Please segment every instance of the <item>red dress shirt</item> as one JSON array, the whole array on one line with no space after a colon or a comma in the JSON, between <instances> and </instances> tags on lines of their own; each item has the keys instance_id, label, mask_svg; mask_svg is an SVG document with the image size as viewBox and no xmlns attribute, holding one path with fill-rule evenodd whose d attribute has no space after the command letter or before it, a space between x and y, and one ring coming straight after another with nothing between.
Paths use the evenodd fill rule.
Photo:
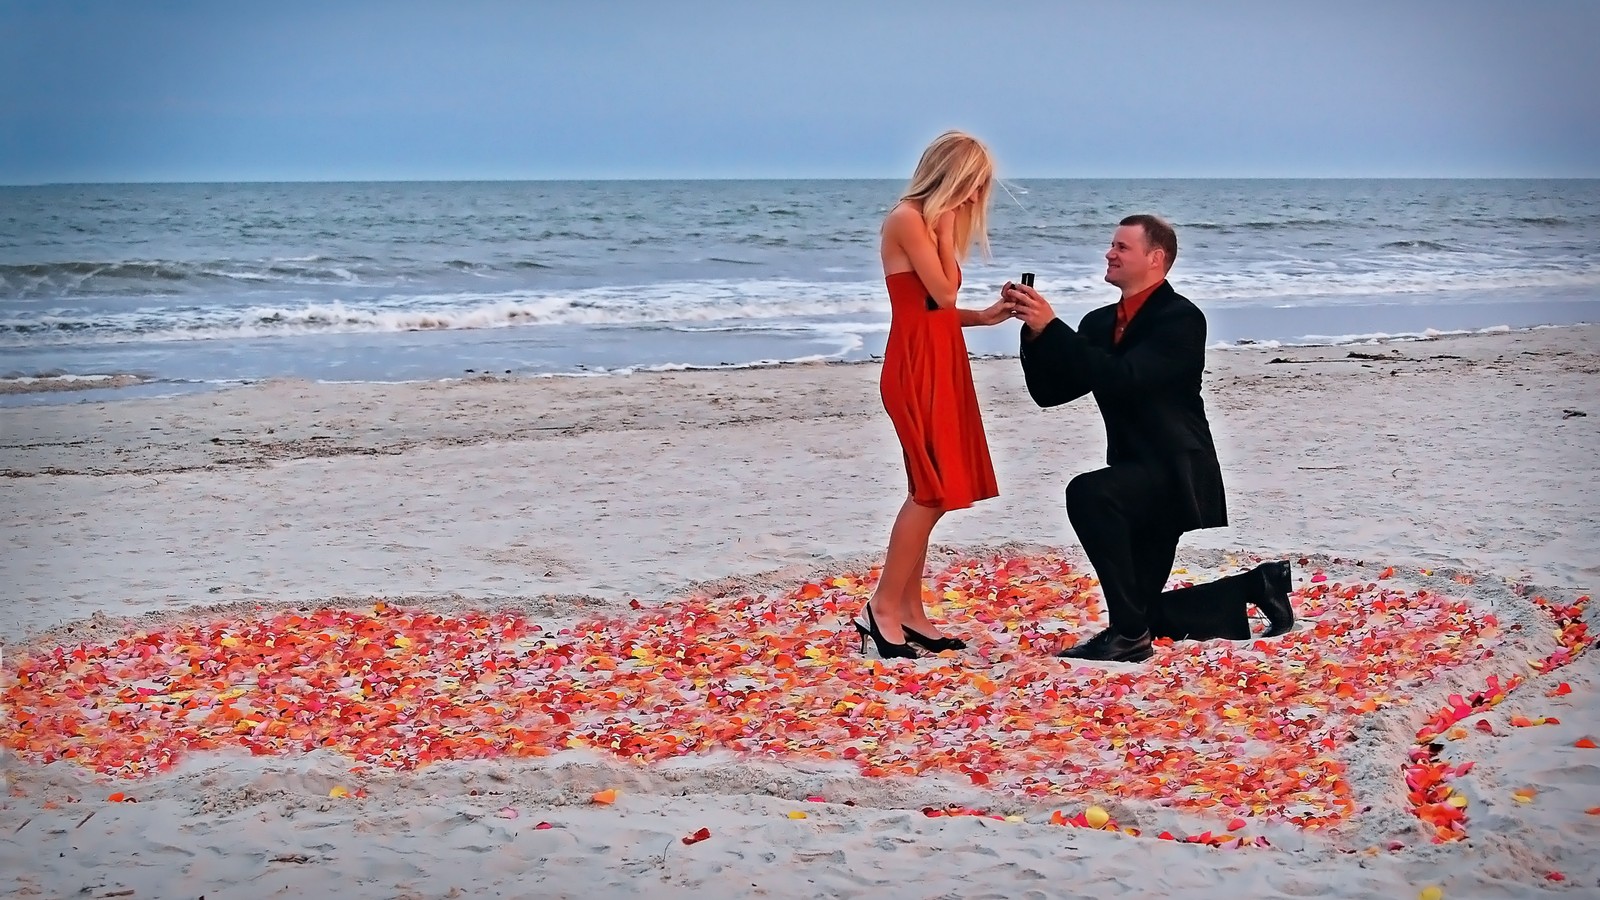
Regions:
<instances>
[{"instance_id":1,"label":"red dress shirt","mask_svg":"<svg viewBox=\"0 0 1600 900\"><path fill-rule=\"evenodd\" d=\"M1113 344L1119 343L1129 323L1138 312L1149 297L1165 281L1161 281L1145 290L1133 295L1122 298L1117 305L1113 338Z\"/></svg>"}]
</instances>

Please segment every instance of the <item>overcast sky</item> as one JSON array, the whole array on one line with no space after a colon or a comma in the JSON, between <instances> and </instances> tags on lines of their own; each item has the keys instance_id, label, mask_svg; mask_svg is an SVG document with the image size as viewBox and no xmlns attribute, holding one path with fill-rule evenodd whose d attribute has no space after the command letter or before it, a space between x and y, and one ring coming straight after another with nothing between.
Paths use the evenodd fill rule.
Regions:
<instances>
[{"instance_id":1,"label":"overcast sky","mask_svg":"<svg viewBox=\"0 0 1600 900\"><path fill-rule=\"evenodd\" d=\"M989 142L1009 177L1460 176L1600 176L1600 3L1595 0L1344 0L1052 2L875 2L868 0L561 2L109 2L0 0L0 183L107 181L740 177L906 177L923 145L945 127L967 128Z\"/></svg>"}]
</instances>

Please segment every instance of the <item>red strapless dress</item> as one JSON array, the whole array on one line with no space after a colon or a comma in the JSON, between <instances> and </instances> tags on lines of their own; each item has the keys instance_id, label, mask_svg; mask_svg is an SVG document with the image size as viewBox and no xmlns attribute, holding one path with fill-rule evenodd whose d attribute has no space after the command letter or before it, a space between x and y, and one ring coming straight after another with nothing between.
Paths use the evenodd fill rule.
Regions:
<instances>
[{"instance_id":1,"label":"red strapless dress","mask_svg":"<svg viewBox=\"0 0 1600 900\"><path fill-rule=\"evenodd\" d=\"M881 399L892 421L904 453L912 499L919 505L949 510L970 507L974 502L999 495L984 432L959 315L955 309L928 309L928 292L914 271L891 274L886 280L893 313L880 382Z\"/></svg>"}]
</instances>

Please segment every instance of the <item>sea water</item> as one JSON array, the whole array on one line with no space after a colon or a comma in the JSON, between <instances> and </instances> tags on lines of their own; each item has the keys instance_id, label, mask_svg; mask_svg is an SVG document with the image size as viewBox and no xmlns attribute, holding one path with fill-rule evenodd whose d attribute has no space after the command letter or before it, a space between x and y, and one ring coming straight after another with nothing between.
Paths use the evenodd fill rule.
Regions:
<instances>
[{"instance_id":1,"label":"sea water","mask_svg":"<svg viewBox=\"0 0 1600 900\"><path fill-rule=\"evenodd\" d=\"M573 375L811 360L861 360L882 354L890 310L877 251L879 225L905 185L899 180L852 181L662 181L67 185L0 188L0 377L131 375L143 383L130 389L0 394L0 403L71 402L184 391L282 377L332 381L413 381L492 374ZM990 203L990 257L967 260L960 304L977 308L993 302L1000 284L1026 271L1069 323L1118 296L1102 279L1104 250L1119 218L1134 212L1157 212L1175 223L1181 248L1170 281L1207 313L1212 347L1252 344L1331 344L1600 321L1600 180L1009 180ZM974 355L1015 354L1018 324L966 330Z\"/></svg>"}]
</instances>

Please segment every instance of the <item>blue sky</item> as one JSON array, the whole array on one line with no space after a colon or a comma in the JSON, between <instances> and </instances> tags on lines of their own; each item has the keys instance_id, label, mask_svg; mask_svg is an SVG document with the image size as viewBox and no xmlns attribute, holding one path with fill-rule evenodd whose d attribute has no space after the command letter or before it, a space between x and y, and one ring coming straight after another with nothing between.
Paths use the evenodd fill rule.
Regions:
<instances>
[{"instance_id":1,"label":"blue sky","mask_svg":"<svg viewBox=\"0 0 1600 900\"><path fill-rule=\"evenodd\" d=\"M925 142L945 127L967 128L987 140L1011 177L1600 176L1600 69L1592 41L1600 29L1600 3L1593 0L1479 0L1127 2L691 2L292 2L97 2L0 0L0 183L95 181L741 177L905 177Z\"/></svg>"}]
</instances>

